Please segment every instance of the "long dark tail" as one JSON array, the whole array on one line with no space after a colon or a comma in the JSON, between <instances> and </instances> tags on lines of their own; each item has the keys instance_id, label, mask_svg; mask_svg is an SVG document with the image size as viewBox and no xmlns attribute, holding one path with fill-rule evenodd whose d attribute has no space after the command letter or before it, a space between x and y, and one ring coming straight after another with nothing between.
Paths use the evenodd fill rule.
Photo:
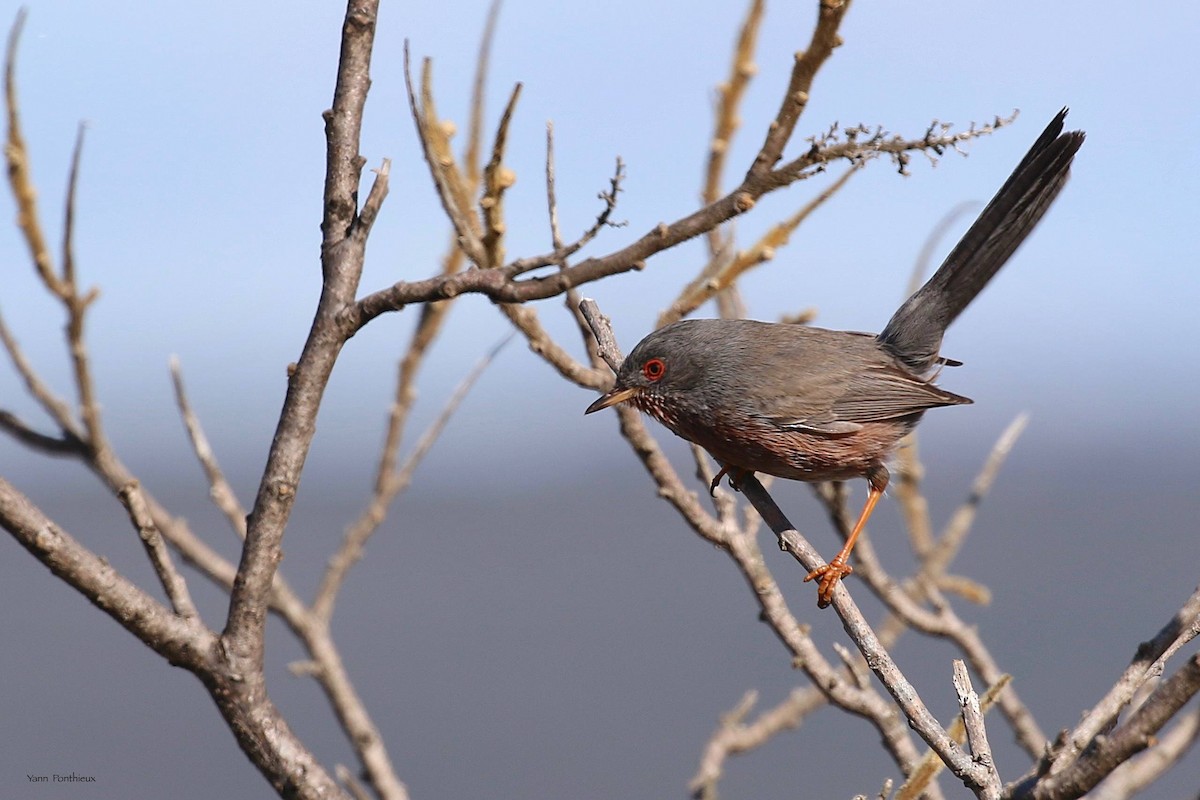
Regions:
<instances>
[{"instance_id":1,"label":"long dark tail","mask_svg":"<svg viewBox=\"0 0 1200 800\"><path fill-rule=\"evenodd\" d=\"M1072 161L1086 136L1080 131L1061 133L1068 110L1064 108L1054 118L978 218L930 279L900 307L877 338L889 350L919 374L928 371L937 360L944 332L1006 262L1042 218L1066 182Z\"/></svg>"}]
</instances>

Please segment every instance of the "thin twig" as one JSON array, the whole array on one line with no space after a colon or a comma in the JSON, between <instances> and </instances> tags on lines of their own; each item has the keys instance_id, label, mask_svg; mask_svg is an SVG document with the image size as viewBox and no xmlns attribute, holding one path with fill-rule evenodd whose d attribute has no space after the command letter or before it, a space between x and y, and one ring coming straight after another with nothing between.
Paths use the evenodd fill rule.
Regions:
<instances>
[{"instance_id":1,"label":"thin twig","mask_svg":"<svg viewBox=\"0 0 1200 800\"><path fill-rule=\"evenodd\" d=\"M490 71L491 56L502 0L492 0L486 16L484 28L477 53L475 70L472 87L467 143L464 149L463 160L467 180L472 192L479 186L481 175L481 158L483 122L484 118L487 78Z\"/></svg>"},{"instance_id":2,"label":"thin twig","mask_svg":"<svg viewBox=\"0 0 1200 800\"><path fill-rule=\"evenodd\" d=\"M1055 771L1075 762L1076 758L1103 732L1111 727L1119 714L1146 682L1163 674L1166 661L1182 647L1200 635L1200 588L1197 588L1180 609L1152 640L1142 643L1131 663L1111 689L1082 719L1066 738L1066 746L1056 755L1051 771Z\"/></svg>"},{"instance_id":3,"label":"thin twig","mask_svg":"<svg viewBox=\"0 0 1200 800\"><path fill-rule=\"evenodd\" d=\"M62 430L64 440L73 440L79 442L82 449L84 432L77 422L68 404L55 394L51 388L42 380L7 326L2 315L0 315L0 339L14 367L23 380L28 393Z\"/></svg>"},{"instance_id":4,"label":"thin twig","mask_svg":"<svg viewBox=\"0 0 1200 800\"><path fill-rule=\"evenodd\" d=\"M740 124L739 109L749 83L757 71L754 59L758 33L765 8L765 0L752 0L739 31L731 65L729 76L726 81L718 86L714 130L710 143L703 187L701 195L704 203L712 203L719 197L721 178L734 135ZM714 253L723 248L715 228L709 235L710 252Z\"/></svg>"},{"instance_id":5,"label":"thin twig","mask_svg":"<svg viewBox=\"0 0 1200 800\"><path fill-rule=\"evenodd\" d=\"M689 782L689 791L697 798L716 797L716 785L724 771L724 765L730 756L738 755L760 747L782 731L798 728L805 717L814 710L824 705L826 701L823 695L813 687L796 688L778 705L761 713L750 723L744 721L757 700L757 691L748 691L738 705L722 717L717 728L709 739L696 773Z\"/></svg>"},{"instance_id":6,"label":"thin twig","mask_svg":"<svg viewBox=\"0 0 1200 800\"><path fill-rule=\"evenodd\" d=\"M617 156L613 175L609 180L609 190L598 193L598 198L603 201L604 207L589 228L582 233L574 242L565 245L557 241L553 252L514 260L503 268L504 273L510 277L515 277L547 266L559 266L561 271L569 271L567 260L594 239L604 227L623 227L625 222L615 222L610 218L616 207L622 183L625 177L625 165L621 158ZM548 170L552 170L552 162L548 161ZM552 216L557 217L557 210L553 209ZM548 151L548 159L553 154Z\"/></svg>"},{"instance_id":7,"label":"thin twig","mask_svg":"<svg viewBox=\"0 0 1200 800\"><path fill-rule=\"evenodd\" d=\"M355 800L372 800L372 795L362 785L357 779L349 768L340 763L335 766L335 773L337 777L350 793Z\"/></svg>"},{"instance_id":8,"label":"thin twig","mask_svg":"<svg viewBox=\"0 0 1200 800\"><path fill-rule=\"evenodd\" d=\"M226 518L230 526L240 539L245 539L246 511L225 477L197 416L192 408L187 396L178 357L172 356L169 362L176 402L193 450L207 478L210 498Z\"/></svg>"},{"instance_id":9,"label":"thin twig","mask_svg":"<svg viewBox=\"0 0 1200 800\"><path fill-rule=\"evenodd\" d=\"M602 313L594 300L590 298L584 298L579 305L581 313L590 327L597 342L597 352L614 373L618 372L623 361L623 355L615 338L610 319Z\"/></svg>"},{"instance_id":10,"label":"thin twig","mask_svg":"<svg viewBox=\"0 0 1200 800\"><path fill-rule=\"evenodd\" d=\"M412 80L409 50L407 40L404 49L404 74L410 109L430 172L444 209L456 232L458 245L472 262L481 266L485 263L483 246L480 240L479 223L470 213L469 197L449 149L446 124L437 119L430 87L430 61L425 61L423 72L423 92L419 101ZM429 297L424 301L446 299L451 295L441 297Z\"/></svg>"},{"instance_id":11,"label":"thin twig","mask_svg":"<svg viewBox=\"0 0 1200 800\"><path fill-rule=\"evenodd\" d=\"M331 619L337 595L349 570L361 557L366 544L385 518L388 508L398 495L409 485L418 466L431 449L465 398L486 369L513 336L506 337L479 360L450 396L436 419L419 439L400 469L393 474L386 476L362 514L347 530L338 551L332 556L323 577L312 606L312 613L326 625Z\"/></svg>"},{"instance_id":12,"label":"thin twig","mask_svg":"<svg viewBox=\"0 0 1200 800\"><path fill-rule=\"evenodd\" d=\"M909 775L906 781L897 791L894 800L912 800L925 795L936 786L931 782L945 769L945 764L935 751L929 750L917 766ZM981 711L985 713L994 705L1002 692L1011 682L1011 676L1005 674L998 683L990 685L979 703ZM966 733L962 716L954 718L947 730L950 736L960 744L966 742Z\"/></svg>"},{"instance_id":13,"label":"thin twig","mask_svg":"<svg viewBox=\"0 0 1200 800\"><path fill-rule=\"evenodd\" d=\"M114 569L107 561L94 553L57 525L26 497L0 477L0 526L12 534L16 541L56 575L153 650L174 664L201 673L212 668L209 659L215 650L216 638L196 617L176 614Z\"/></svg>"},{"instance_id":14,"label":"thin twig","mask_svg":"<svg viewBox=\"0 0 1200 800\"><path fill-rule=\"evenodd\" d=\"M1090 800L1126 800L1138 794L1177 764L1200 739L1200 707L1184 715L1164 734L1157 737L1157 741L1145 751L1123 763L1115 769L1094 789L1087 795Z\"/></svg>"},{"instance_id":15,"label":"thin twig","mask_svg":"<svg viewBox=\"0 0 1200 800\"><path fill-rule=\"evenodd\" d=\"M714 116L714 131L710 142L701 195L702 201L707 204L714 202L720 195L721 178L733 140L733 136L740 124L739 111L747 86L757 70L754 60L757 37L765 6L764 0L753 0L740 28L731 61L729 78L717 86L717 101ZM724 318L743 317L746 311L735 283L731 283L716 294L720 316ZM731 249L733 242L732 232L725 234L723 228L714 226L706 235L711 262L719 253Z\"/></svg>"},{"instance_id":16,"label":"thin twig","mask_svg":"<svg viewBox=\"0 0 1200 800\"><path fill-rule=\"evenodd\" d=\"M1159 730L1188 702L1200 691L1200 652L1190 658L1172 675L1160 683L1142 705L1123 723L1106 735L1099 737L1069 765L1027 787L1017 787L1013 797L1037 800L1052 800L1082 796L1135 754L1151 746Z\"/></svg>"},{"instance_id":17,"label":"thin twig","mask_svg":"<svg viewBox=\"0 0 1200 800\"><path fill-rule=\"evenodd\" d=\"M467 293L480 293L498 302L523 302L557 296L572 288L614 275L645 267L648 258L701 234L751 209L759 197L823 170L828 163L845 159L854 162L883 154L895 157L911 152L941 153L961 142L993 132L1004 120L958 133L929 134L916 140L892 137L815 146L785 168L753 178L718 200L669 224L661 223L633 242L607 255L587 259L552 274L520 279L520 275L535 269L560 263L562 255L553 253L519 259L500 269L478 269L447 276L437 276L415 281L402 281L365 296L343 312L340 322L355 331L380 314L397 311L410 304L441 300Z\"/></svg>"},{"instance_id":18,"label":"thin twig","mask_svg":"<svg viewBox=\"0 0 1200 800\"><path fill-rule=\"evenodd\" d=\"M578 361L564 348L552 338L542 325L534 308L530 305L512 304L502 304L498 307L505 316L526 339L530 350L541 357L557 371L563 378L582 387L601 390L611 383L611 374L602 369L588 366Z\"/></svg>"},{"instance_id":19,"label":"thin twig","mask_svg":"<svg viewBox=\"0 0 1200 800\"><path fill-rule=\"evenodd\" d=\"M763 176L773 169L791 138L796 125L808 102L810 89L817 73L832 53L842 42L838 30L850 4L850 0L824 0L818 4L818 21L807 48L798 53L780 108L771 124L767 128L766 137L747 174L747 181Z\"/></svg>"},{"instance_id":20,"label":"thin twig","mask_svg":"<svg viewBox=\"0 0 1200 800\"><path fill-rule=\"evenodd\" d=\"M659 316L656 326L660 327L683 318L721 291L734 285L735 281L749 270L774 258L779 248L785 246L796 228L817 209L837 193L859 169L861 165L854 165L844 172L837 180L791 216L770 228L752 247L738 253L735 257L720 261L712 275L696 279L688 285L666 311Z\"/></svg>"},{"instance_id":21,"label":"thin twig","mask_svg":"<svg viewBox=\"0 0 1200 800\"><path fill-rule=\"evenodd\" d=\"M504 167L502 161L507 142L509 128L523 84L517 83L504 110L497 130L490 159L483 172L483 195L480 201L481 212L484 220L483 244L486 262L483 266L495 268L501 266L504 261L503 237L506 231L502 204L504 193L516 182L516 175L511 169Z\"/></svg>"},{"instance_id":22,"label":"thin twig","mask_svg":"<svg viewBox=\"0 0 1200 800\"><path fill-rule=\"evenodd\" d=\"M23 7L18 12L8 37L5 62L5 94L7 113L7 136L5 155L10 186L17 208L17 224L23 235L40 278L55 297L65 299L67 292L54 269L50 251L41 227L36 201L36 191L31 175L27 148L21 131L18 99L15 75L17 49L26 18L26 12Z\"/></svg>"},{"instance_id":23,"label":"thin twig","mask_svg":"<svg viewBox=\"0 0 1200 800\"><path fill-rule=\"evenodd\" d=\"M0 430L7 433L19 442L32 449L50 456L78 456L86 454L86 447L80 441L69 434L55 436L39 432L23 421L11 412L0 410Z\"/></svg>"},{"instance_id":24,"label":"thin twig","mask_svg":"<svg viewBox=\"0 0 1200 800\"><path fill-rule=\"evenodd\" d=\"M986 783L977 793L979 797L989 800L998 800L1003 783L996 769L986 731L980 700L973 687L965 663L960 659L953 659L953 682L958 700L966 738L973 760L984 768L986 773Z\"/></svg>"},{"instance_id":25,"label":"thin twig","mask_svg":"<svg viewBox=\"0 0 1200 800\"><path fill-rule=\"evenodd\" d=\"M548 121L546 128L546 159L545 174L548 217L552 248L556 254L565 251L559 222L558 207L556 193L556 178L553 127L553 123ZM564 294L564 304L575 323L587 354L587 361L594 368L599 368L600 361L595 342L586 321L579 309L580 296L577 290L570 288ZM568 256L564 254L560 267L565 270L568 266ZM611 194L615 205L616 186Z\"/></svg>"},{"instance_id":26,"label":"thin twig","mask_svg":"<svg viewBox=\"0 0 1200 800\"><path fill-rule=\"evenodd\" d=\"M76 278L74 250L74 236L75 202L77 191L79 170L86 125L81 123L78 129L70 166L64 216L64 224L62 250L63 254L63 282L73 294L75 290Z\"/></svg>"},{"instance_id":27,"label":"thin twig","mask_svg":"<svg viewBox=\"0 0 1200 800\"><path fill-rule=\"evenodd\" d=\"M917 581L928 579L936 580L948 567L961 548L973 524L982 501L990 491L1005 461L1028 424L1029 416L1022 412L1004 430L991 449L983 466L973 483L967 498L955 511L933 550L923 562Z\"/></svg>"},{"instance_id":28,"label":"thin twig","mask_svg":"<svg viewBox=\"0 0 1200 800\"><path fill-rule=\"evenodd\" d=\"M553 123L549 120L546 125L546 151L545 176L548 217L553 252L560 252L563 248L563 242L559 225L558 208L556 193L556 179L554 149Z\"/></svg>"},{"instance_id":29,"label":"thin twig","mask_svg":"<svg viewBox=\"0 0 1200 800\"><path fill-rule=\"evenodd\" d=\"M118 494L136 529L158 578L171 603L175 613L185 619L198 619L198 613L182 575L176 568L161 533L151 517L139 485L136 481L131 481Z\"/></svg>"}]
</instances>

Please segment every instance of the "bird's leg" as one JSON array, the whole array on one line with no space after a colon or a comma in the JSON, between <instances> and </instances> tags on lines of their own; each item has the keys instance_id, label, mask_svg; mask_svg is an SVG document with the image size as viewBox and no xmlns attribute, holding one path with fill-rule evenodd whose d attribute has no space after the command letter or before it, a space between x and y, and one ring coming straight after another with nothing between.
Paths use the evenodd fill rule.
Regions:
<instances>
[{"instance_id":1,"label":"bird's leg","mask_svg":"<svg viewBox=\"0 0 1200 800\"><path fill-rule=\"evenodd\" d=\"M712 480L710 483L710 496L715 496L715 491L718 487L722 477L728 476L730 486L736 491L740 491L738 483L750 472L738 467L721 464L721 469Z\"/></svg>"},{"instance_id":2,"label":"bird's leg","mask_svg":"<svg viewBox=\"0 0 1200 800\"><path fill-rule=\"evenodd\" d=\"M810 572L803 581L818 580L818 608L824 608L831 604L834 588L840 579L852 573L853 569L848 563L848 559L857 539L865 526L888 483L889 475L885 467L878 465L867 472L869 491L865 505L858 519L846 540L845 544L831 562Z\"/></svg>"}]
</instances>

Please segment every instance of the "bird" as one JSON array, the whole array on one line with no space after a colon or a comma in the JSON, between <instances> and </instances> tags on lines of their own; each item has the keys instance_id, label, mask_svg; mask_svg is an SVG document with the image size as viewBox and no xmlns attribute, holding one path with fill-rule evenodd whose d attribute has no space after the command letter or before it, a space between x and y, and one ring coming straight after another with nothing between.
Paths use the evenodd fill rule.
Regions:
<instances>
[{"instance_id":1,"label":"bird","mask_svg":"<svg viewBox=\"0 0 1200 800\"><path fill-rule=\"evenodd\" d=\"M806 482L866 478L868 490L865 504L842 548L830 562L808 573L804 581L817 580L819 608L830 605L837 582L854 570L848 562L855 543L889 483L888 460L902 438L913 430L928 409L972 403L971 399L938 387L935 382L943 367L961 364L940 355L944 332L1008 260L1045 214L1067 181L1072 163L1086 136L1083 131L1062 132L1068 108L1061 109L930 279L901 305L878 335L745 319L687 319L664 326L643 338L619 367L612 389L587 406L586 415L625 402L654 418L677 435L706 449L721 467L710 487L714 492L724 474L735 489L744 477L757 473Z\"/></svg>"}]
</instances>

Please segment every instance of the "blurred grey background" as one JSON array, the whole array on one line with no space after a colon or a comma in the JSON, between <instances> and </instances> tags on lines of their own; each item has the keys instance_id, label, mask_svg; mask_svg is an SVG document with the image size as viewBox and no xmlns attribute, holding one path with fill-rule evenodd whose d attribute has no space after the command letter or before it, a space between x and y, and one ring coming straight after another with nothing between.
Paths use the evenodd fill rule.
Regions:
<instances>
[{"instance_id":1,"label":"blurred grey background","mask_svg":"<svg viewBox=\"0 0 1200 800\"><path fill-rule=\"evenodd\" d=\"M1196 359L1198 114L1195 44L1200 12L1193 4L1021 3L955 5L861 4L852 9L789 152L837 120L919 136L934 118L963 126L1022 109L1018 123L932 165L917 155L910 178L877 161L808 221L778 258L743 281L752 316L767 319L815 305L823 326L877 331L900 300L915 256L935 223L960 201L986 201L1061 105L1089 136L1065 193L1026 247L948 334L946 353L967 363L942 381L977 404L930 413L921 429L934 521L945 522L1002 428L1022 410L1032 417L955 568L994 589L992 606L961 609L981 630L1047 733L1074 724L1200 579L1194 476L1200 459ZM414 797L681 797L716 720L752 687L773 705L799 680L725 556L695 538L654 492L609 415L581 416L590 399L518 345L507 349L480 382L355 571L337 609L336 638ZM86 3L34 0L17 64L24 124L51 239L59 240L62 192L77 122L88 121L75 242L82 279L103 289L88 331L107 426L118 452L153 491L232 558L236 551L186 443L171 395L166 359L179 354L194 404L241 499L252 498L284 391L285 366L297 356L317 295L324 110L330 103L343 5L336 3ZM489 88L489 132L514 81L525 82L506 161L519 178L507 201L511 256L549 249L542 178L545 121L555 121L560 215L567 237L591 224L617 154L629 172L615 217L630 225L605 232L586 252L606 253L696 207L715 84L725 78L743 3L714 2L567 4L509 0L501 15ZM272 792L242 756L197 681L167 665L49 574L6 536L0 540L0 797L268 797ZM439 111L463 126L485 2L383 5L361 153L372 167L393 158L391 192L372 238L363 292L433 273L449 238L408 118L401 68L402 41L433 60ZM350 342L334 375L285 549L284 573L308 596L343 528L367 500L398 356L416 319L412 311L380 318ZM865 723L826 711L756 754L729 762L726 797L851 797L897 775ZM120 509L78 465L33 455L0 440L0 471L97 552L148 587L153 577ZM769 9L726 185L740 177L778 104L794 52L809 41L815 3L775 3ZM9 225L0 236L0 307L30 356L61 393L69 393L59 311L34 283L23 244ZM628 350L706 257L696 241L651 260L648 269L591 287ZM408 441L435 417L447 394L507 326L485 299L462 298L429 362ZM315 684L285 671L299 651L277 626L268 644L272 696L326 764L353 761ZM949 648L910 634L896 658L943 720L954 714ZM824 645L846 640L832 612L819 613L793 562L767 553L796 610ZM743 245L826 186L826 177L773 194L736 226ZM787 484L775 497L824 554L837 545L807 487ZM909 566L895 502L884 502L870 533L894 572ZM1147 797L1196 797L1200 758L1195 753ZM1012 780L1026 768L998 719L990 728L1003 776ZM0 405L36 419L11 368L1 367ZM210 624L220 621L225 599L198 577L191 582ZM32 786L25 774L95 774L97 784ZM557 300L538 307L558 336L578 346ZM16 213L5 193L0 218Z\"/></svg>"}]
</instances>

